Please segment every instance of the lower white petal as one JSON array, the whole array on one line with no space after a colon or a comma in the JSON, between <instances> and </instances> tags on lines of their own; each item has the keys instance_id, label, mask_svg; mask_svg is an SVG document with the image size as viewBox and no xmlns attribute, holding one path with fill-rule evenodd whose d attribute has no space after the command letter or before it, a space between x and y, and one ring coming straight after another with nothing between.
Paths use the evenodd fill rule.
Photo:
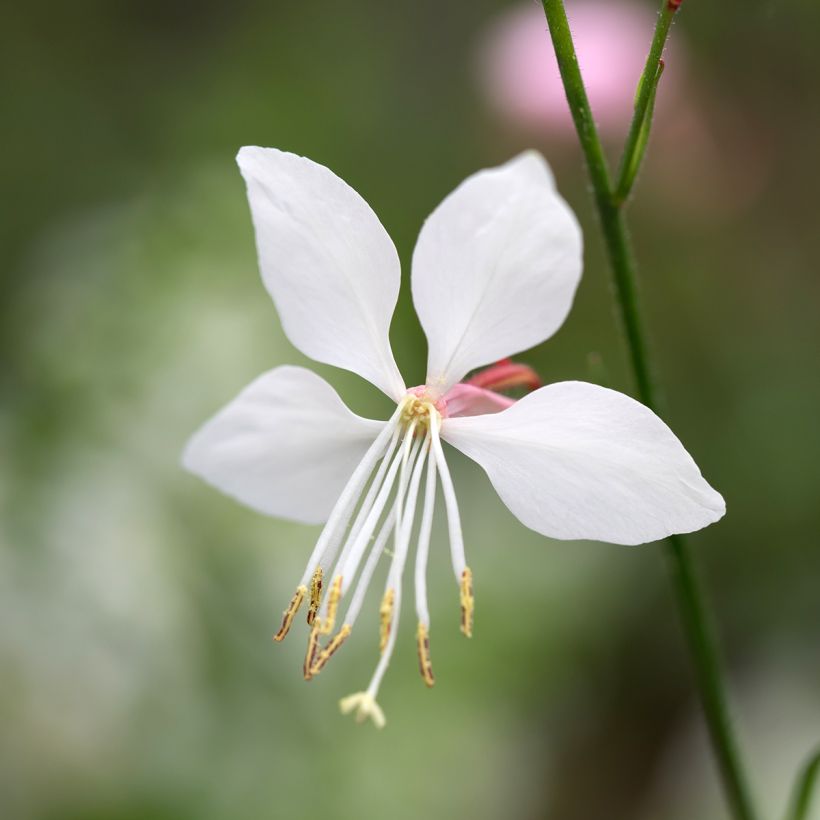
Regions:
<instances>
[{"instance_id":1,"label":"lower white petal","mask_svg":"<svg viewBox=\"0 0 820 820\"><path fill-rule=\"evenodd\" d=\"M194 434L183 453L183 466L227 494L263 513L308 523L320 523L326 520L346 482L385 423L359 417L347 408L333 388L321 377L304 368L284 366L265 373L249 385L231 402Z\"/></svg>"},{"instance_id":2,"label":"lower white petal","mask_svg":"<svg viewBox=\"0 0 820 820\"><path fill-rule=\"evenodd\" d=\"M590 539L622 544L636 544L658 540L671 534L695 531L721 518L725 512L725 501L703 478L695 462L665 423L646 407L621 393L583 382L564 382L541 388L500 413L444 420L441 436L483 467L505 504L527 526L547 536L562 539Z\"/></svg>"}]
</instances>

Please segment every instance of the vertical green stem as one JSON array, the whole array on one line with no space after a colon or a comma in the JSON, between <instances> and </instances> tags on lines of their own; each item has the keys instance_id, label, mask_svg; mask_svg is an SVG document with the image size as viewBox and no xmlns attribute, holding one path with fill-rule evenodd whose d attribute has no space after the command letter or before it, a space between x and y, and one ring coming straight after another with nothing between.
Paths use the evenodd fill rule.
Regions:
<instances>
[{"instance_id":1,"label":"vertical green stem","mask_svg":"<svg viewBox=\"0 0 820 820\"><path fill-rule=\"evenodd\" d=\"M639 397L649 408L658 409L659 396L652 374L650 353L638 295L636 270L621 201L616 195L581 76L565 10L562 0L542 0L566 94L586 162L600 219ZM678 608L688 643L700 696L727 798L736 820L754 820L755 816L732 728L716 643L691 555L682 537L673 535L666 543ZM664 0L647 62L647 70L657 66L674 14L681 2ZM650 83L644 82L636 104L636 111L624 155L626 163L637 142L650 99Z\"/></svg>"}]
</instances>

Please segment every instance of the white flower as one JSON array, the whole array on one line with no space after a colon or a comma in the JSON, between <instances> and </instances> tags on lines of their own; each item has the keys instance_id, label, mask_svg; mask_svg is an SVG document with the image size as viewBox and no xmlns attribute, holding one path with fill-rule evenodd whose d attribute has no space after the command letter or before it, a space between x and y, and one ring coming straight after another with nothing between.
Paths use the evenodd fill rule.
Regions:
<instances>
[{"instance_id":1,"label":"white flower","mask_svg":"<svg viewBox=\"0 0 820 820\"><path fill-rule=\"evenodd\" d=\"M724 515L724 501L702 477L694 461L666 425L646 407L618 392L578 381L543 386L515 403L491 389L532 381L530 369L505 362L462 384L467 372L538 344L556 332L568 313L581 274L583 241L574 215L557 192L548 165L532 151L501 166L472 175L440 204L423 226L412 259L412 295L429 347L425 385L406 389L387 338L400 287L400 262L390 238L365 200L328 169L305 158L272 149L244 147L237 159L247 185L262 274L290 341L310 358L359 373L396 401L396 410L386 423L353 415L326 381L302 367L279 367L262 375L193 436L183 456L186 468L260 512L309 523L326 523L275 638L283 639L305 599L310 630L304 677L317 674L350 633L389 537L395 539L380 610L381 657L368 689L341 701L342 710L385 723L375 698L395 644L404 573L418 505L421 509L415 557L415 597L420 671L425 682L432 686L426 572L437 481L446 506L452 564L460 595L462 632L471 635L474 599L456 497L441 442L442 438L480 464L509 509L527 526L550 537L637 544L704 527Z\"/></svg>"}]
</instances>

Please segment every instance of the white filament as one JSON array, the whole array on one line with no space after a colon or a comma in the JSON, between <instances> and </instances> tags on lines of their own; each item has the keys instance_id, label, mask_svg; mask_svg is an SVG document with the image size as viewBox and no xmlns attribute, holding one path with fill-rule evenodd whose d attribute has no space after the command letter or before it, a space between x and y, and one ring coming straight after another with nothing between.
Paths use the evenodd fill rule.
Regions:
<instances>
[{"instance_id":1,"label":"white filament","mask_svg":"<svg viewBox=\"0 0 820 820\"><path fill-rule=\"evenodd\" d=\"M414 419L406 433L403 443L403 449L400 473L398 494L400 498L403 498L407 483L407 466L410 450L410 443L414 443L414 433L418 422ZM398 507L396 517L395 540L394 550L398 545L398 536L402 526L402 504L400 503Z\"/></svg>"},{"instance_id":2,"label":"white filament","mask_svg":"<svg viewBox=\"0 0 820 820\"><path fill-rule=\"evenodd\" d=\"M387 588L393 588L395 596L388 639L367 690L368 695L375 698L384 675L389 665L396 642L400 617L402 588L399 582L402 576L413 526L415 508L421 476L427 453L428 436L425 440L425 448L416 462L410 481L405 511L410 513L403 517L402 526L397 534L398 542L388 577Z\"/></svg>"},{"instance_id":3,"label":"white filament","mask_svg":"<svg viewBox=\"0 0 820 820\"><path fill-rule=\"evenodd\" d=\"M320 561L327 562L333 558L325 558L334 554L349 521L356 503L376 463L383 455L386 443L398 425L403 408L399 405L355 469L343 490L322 531L310 557L304 574L300 582L300 586L307 585Z\"/></svg>"},{"instance_id":4,"label":"white filament","mask_svg":"<svg viewBox=\"0 0 820 820\"><path fill-rule=\"evenodd\" d=\"M368 492L357 513L352 526L347 536L340 556L337 562L336 569L344 565L351 548L373 506L376 497L383 483L385 475L396 448L401 430L400 425L396 425L377 472L369 488Z\"/></svg>"},{"instance_id":5,"label":"white filament","mask_svg":"<svg viewBox=\"0 0 820 820\"><path fill-rule=\"evenodd\" d=\"M462 531L457 501L452 481L442 448L439 435L439 419L437 414L430 412L430 430L433 452L441 479L441 483L447 515L452 564L457 583L461 583L462 575L466 567L466 562Z\"/></svg>"},{"instance_id":6,"label":"white filament","mask_svg":"<svg viewBox=\"0 0 820 820\"><path fill-rule=\"evenodd\" d=\"M352 627L360 612L368 588L374 572L392 530L395 520L399 501L396 499L389 513L383 522L359 577L354 593L342 622Z\"/></svg>"},{"instance_id":7,"label":"white filament","mask_svg":"<svg viewBox=\"0 0 820 820\"><path fill-rule=\"evenodd\" d=\"M385 589L394 588L400 586L407 555L415 517L415 512L422 471L429 451L429 433L424 442L420 454L415 463L402 512L401 525L397 523L396 532L396 548L388 575Z\"/></svg>"},{"instance_id":8,"label":"white filament","mask_svg":"<svg viewBox=\"0 0 820 820\"><path fill-rule=\"evenodd\" d=\"M415 567L415 583L416 609L419 622L429 629L430 622L427 598L427 588L426 575L430 541L435 503L436 485L436 459L431 454L428 461L422 517L420 525Z\"/></svg>"},{"instance_id":9,"label":"white filament","mask_svg":"<svg viewBox=\"0 0 820 820\"><path fill-rule=\"evenodd\" d=\"M395 482L398 469L408 456L406 456L412 442L406 433L400 452L395 455L377 496L357 536L353 541L344 564L338 564L334 572L334 577L341 575L343 593L349 588L361 559L378 521L387 503L391 491Z\"/></svg>"},{"instance_id":10,"label":"white filament","mask_svg":"<svg viewBox=\"0 0 820 820\"><path fill-rule=\"evenodd\" d=\"M399 486L390 511L382 524L377 537L369 553L356 585L354 593L342 623L352 626L360 611L370 582L391 531L395 531L398 539L398 524L399 512L402 506L405 488L400 479ZM419 442L413 442L413 450L409 457L408 465L412 470L418 456Z\"/></svg>"}]
</instances>

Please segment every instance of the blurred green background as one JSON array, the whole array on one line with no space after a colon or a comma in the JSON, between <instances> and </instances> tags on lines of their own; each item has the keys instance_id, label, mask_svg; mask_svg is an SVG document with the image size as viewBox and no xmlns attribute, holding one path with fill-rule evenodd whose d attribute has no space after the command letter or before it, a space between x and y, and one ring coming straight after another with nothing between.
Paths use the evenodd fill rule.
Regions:
<instances>
[{"instance_id":1,"label":"blurred green background","mask_svg":"<svg viewBox=\"0 0 820 820\"><path fill-rule=\"evenodd\" d=\"M496 116L482 94L477 57L491 21L509 5L498 0L435 2L97 2L8 6L3 13L0 259L0 816L15 820L338 817L702 820L725 817L660 548L549 541L528 531L506 511L478 467L453 457L477 598L476 637L464 641L443 538L432 544L431 603L436 687L427 692L417 674L412 618L404 618L397 654L380 695L389 723L383 733L338 715L337 698L364 687L375 664L375 598L343 653L310 685L301 680L302 641L269 642L318 531L253 514L180 471L178 457L187 435L259 372L281 363L307 363L287 342L258 276L249 214L233 155L245 143L295 150L333 168L370 202L394 239L406 269L421 221L464 176L533 145L545 153L586 231L586 269L573 312L557 336L524 356L549 381L578 377L632 389L577 145L557 132L524 130ZM811 2L688 1L672 34L687 71L666 125L660 121L631 215L643 276L643 296L670 407L665 417L729 504L727 518L692 539L722 638L737 720L765 817L780 815L795 767L820 736L820 436L818 227L820 8ZM392 330L394 350L409 385L422 381L426 350L405 282ZM318 367L360 413L382 413L382 399L353 375ZM682 105L695 117L697 139L673 124Z\"/></svg>"}]
</instances>

